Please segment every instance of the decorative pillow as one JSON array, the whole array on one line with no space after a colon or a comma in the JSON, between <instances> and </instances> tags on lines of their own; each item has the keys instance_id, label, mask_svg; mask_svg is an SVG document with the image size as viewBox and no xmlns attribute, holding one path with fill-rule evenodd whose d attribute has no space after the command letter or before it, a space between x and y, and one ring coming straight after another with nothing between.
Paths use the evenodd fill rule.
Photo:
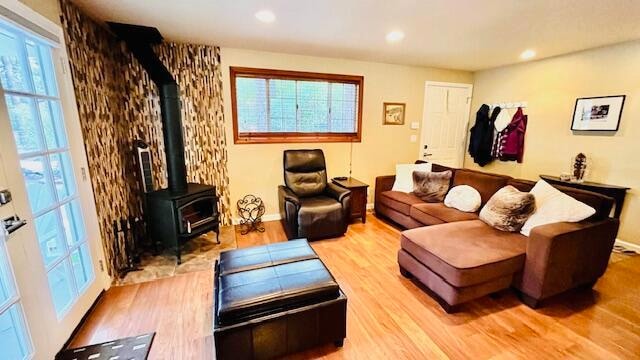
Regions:
<instances>
[{"instance_id":1,"label":"decorative pillow","mask_svg":"<svg viewBox=\"0 0 640 360\"><path fill-rule=\"evenodd\" d=\"M396 164L396 176L392 191L399 191L409 193L413 191L413 180L412 175L413 171L431 171L432 165L431 163L423 163L419 164Z\"/></svg>"},{"instance_id":2,"label":"decorative pillow","mask_svg":"<svg viewBox=\"0 0 640 360\"><path fill-rule=\"evenodd\" d=\"M509 184L497 191L489 200L481 210L479 216L481 220L499 230L511 232L519 231L530 216L534 213L536 206L535 197L531 194L526 192L522 192Z\"/></svg>"},{"instance_id":3,"label":"decorative pillow","mask_svg":"<svg viewBox=\"0 0 640 360\"><path fill-rule=\"evenodd\" d=\"M530 192L535 197L537 208L533 215L527 220L521 230L522 235L529 236L530 232L533 227L559 222L578 222L588 218L597 212L594 208L577 200L555 188L543 180L539 180Z\"/></svg>"},{"instance_id":4,"label":"decorative pillow","mask_svg":"<svg viewBox=\"0 0 640 360\"><path fill-rule=\"evenodd\" d=\"M448 207L454 208L464 212L475 212L481 207L481 197L479 191L468 185L459 185L450 189L444 200L444 204Z\"/></svg>"},{"instance_id":5,"label":"decorative pillow","mask_svg":"<svg viewBox=\"0 0 640 360\"><path fill-rule=\"evenodd\" d=\"M449 188L452 175L452 171L448 170L443 172L433 172L413 171L413 194L426 202L442 202Z\"/></svg>"}]
</instances>

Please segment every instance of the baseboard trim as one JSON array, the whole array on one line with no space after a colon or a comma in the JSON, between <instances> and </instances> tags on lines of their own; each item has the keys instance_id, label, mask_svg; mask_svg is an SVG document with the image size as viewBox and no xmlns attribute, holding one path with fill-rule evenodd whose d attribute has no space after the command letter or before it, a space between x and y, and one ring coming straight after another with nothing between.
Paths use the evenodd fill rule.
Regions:
<instances>
[{"instance_id":1,"label":"baseboard trim","mask_svg":"<svg viewBox=\"0 0 640 360\"><path fill-rule=\"evenodd\" d=\"M263 222L272 221L276 221L281 220L280 214L278 213L275 213L271 214L266 214L262 216L262 220ZM241 219L236 217L232 219L232 224L235 225L239 225Z\"/></svg>"},{"instance_id":2,"label":"baseboard trim","mask_svg":"<svg viewBox=\"0 0 640 360\"><path fill-rule=\"evenodd\" d=\"M279 213L274 213L270 214L266 214L262 216L262 220L263 222L272 221L277 221L281 220L281 217ZM235 225L239 225L240 223L240 218L236 217L235 216L232 220L232 224ZM369 203L365 206L367 210L371 210L375 208L373 203Z\"/></svg>"},{"instance_id":3,"label":"baseboard trim","mask_svg":"<svg viewBox=\"0 0 640 360\"><path fill-rule=\"evenodd\" d=\"M628 242L620 239L616 239L615 241L615 245L618 245L623 247L627 249L635 251L635 252L640 254L640 245L638 244Z\"/></svg>"}]
</instances>

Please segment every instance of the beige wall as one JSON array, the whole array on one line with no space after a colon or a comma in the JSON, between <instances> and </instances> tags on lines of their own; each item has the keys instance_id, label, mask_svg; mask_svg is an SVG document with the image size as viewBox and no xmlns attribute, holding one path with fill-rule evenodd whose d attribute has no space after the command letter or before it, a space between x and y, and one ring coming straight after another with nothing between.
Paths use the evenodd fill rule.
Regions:
<instances>
[{"instance_id":1,"label":"beige wall","mask_svg":"<svg viewBox=\"0 0 640 360\"><path fill-rule=\"evenodd\" d=\"M571 158L579 152L584 152L588 156L590 172L587 176L589 180L631 187L622 214L622 224L619 239L640 244L640 229L637 225L640 203L640 121L640 73L637 68L640 63L640 41L637 41L563 56L540 61L477 72L474 76L474 95L472 109L474 113L482 103L517 101L528 101L528 107L525 112L529 117L524 160L522 164L511 162L495 162L483 168L485 170L535 180L539 174L558 174L569 170ZM609 135L575 135L569 130L576 98L620 94L627 95L619 131ZM464 167L479 169L467 155Z\"/></svg>"},{"instance_id":2,"label":"beige wall","mask_svg":"<svg viewBox=\"0 0 640 360\"><path fill-rule=\"evenodd\" d=\"M60 6L58 0L18 0L21 2L55 23L60 25L60 13L61 15Z\"/></svg>"},{"instance_id":3,"label":"beige wall","mask_svg":"<svg viewBox=\"0 0 640 360\"><path fill-rule=\"evenodd\" d=\"M419 143L410 143L410 134L419 135L419 130L410 130L410 122L421 122L425 80L471 83L473 75L469 72L454 71L329 58L313 57L224 48L222 52L224 101L228 148L228 165L233 216L237 216L234 205L238 199L247 194L253 194L262 198L266 205L266 214L278 213L277 186L283 183L282 166L282 154L284 149L323 148L326 157L329 177L348 175L350 145L346 143L276 144L233 145L232 115L229 80L229 66L241 66L358 75L364 75L363 118L362 143L353 143L353 176L371 185L369 199L371 203L375 176L395 173L396 162L413 162L417 158ZM404 126L382 126L382 103L386 102L406 102L406 117Z\"/></svg>"}]
</instances>

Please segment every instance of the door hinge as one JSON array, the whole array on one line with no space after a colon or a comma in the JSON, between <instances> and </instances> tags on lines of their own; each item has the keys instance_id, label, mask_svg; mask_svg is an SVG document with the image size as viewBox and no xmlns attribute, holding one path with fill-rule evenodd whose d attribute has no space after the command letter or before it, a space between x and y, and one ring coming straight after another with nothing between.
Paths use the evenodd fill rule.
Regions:
<instances>
[{"instance_id":1,"label":"door hinge","mask_svg":"<svg viewBox=\"0 0 640 360\"><path fill-rule=\"evenodd\" d=\"M104 265L103 260L99 260L99 268L101 272L104 272Z\"/></svg>"},{"instance_id":2,"label":"door hinge","mask_svg":"<svg viewBox=\"0 0 640 360\"><path fill-rule=\"evenodd\" d=\"M60 57L60 62L62 73L66 75L67 73L67 63L65 58L64 57Z\"/></svg>"},{"instance_id":3,"label":"door hinge","mask_svg":"<svg viewBox=\"0 0 640 360\"><path fill-rule=\"evenodd\" d=\"M86 169L83 167L81 167L81 173L82 179L83 181L87 181L87 176Z\"/></svg>"}]
</instances>

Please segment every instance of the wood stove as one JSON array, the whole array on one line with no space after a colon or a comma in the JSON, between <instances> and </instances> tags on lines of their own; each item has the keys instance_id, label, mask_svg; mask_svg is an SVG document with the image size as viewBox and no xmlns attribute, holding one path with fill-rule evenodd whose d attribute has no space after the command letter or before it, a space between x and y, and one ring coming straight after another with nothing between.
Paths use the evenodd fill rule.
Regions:
<instances>
[{"instance_id":1,"label":"wood stove","mask_svg":"<svg viewBox=\"0 0 640 360\"><path fill-rule=\"evenodd\" d=\"M215 186L187 182L183 134L181 115L179 86L171 74L154 52L152 45L162 43L162 37L157 28L134 25L108 22L109 27L127 46L158 88L160 97L161 116L168 178L168 188L154 191L152 186L144 186L146 192L145 217L148 232L153 241L175 250L178 264L181 264L181 248L185 241L210 231L216 231L216 239L219 244L219 219L217 207L218 200Z\"/></svg>"},{"instance_id":2,"label":"wood stove","mask_svg":"<svg viewBox=\"0 0 640 360\"><path fill-rule=\"evenodd\" d=\"M175 249L178 263L181 264L181 247L185 241L211 231L216 231L216 239L219 244L219 218L217 208L216 186L188 183L186 193L176 193L166 189L151 192L147 194L147 216L148 228L151 237L161 242L165 247Z\"/></svg>"}]
</instances>

